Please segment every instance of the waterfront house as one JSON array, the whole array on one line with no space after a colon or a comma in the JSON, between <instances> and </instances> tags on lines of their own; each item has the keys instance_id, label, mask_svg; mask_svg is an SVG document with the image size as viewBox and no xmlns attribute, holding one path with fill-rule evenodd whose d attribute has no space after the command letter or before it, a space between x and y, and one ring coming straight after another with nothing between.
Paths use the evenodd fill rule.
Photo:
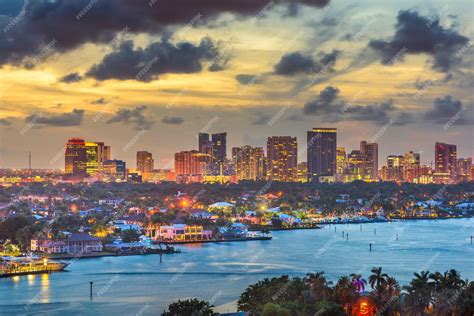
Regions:
<instances>
[{"instance_id":1,"label":"waterfront house","mask_svg":"<svg viewBox=\"0 0 474 316\"><path fill-rule=\"evenodd\" d=\"M208 230L204 230L203 226L192 226L184 224L176 224L169 226L161 226L157 231L157 236L154 238L163 241L170 241L174 242L187 241L191 241L208 240L212 238L212 231Z\"/></svg>"},{"instance_id":2,"label":"waterfront house","mask_svg":"<svg viewBox=\"0 0 474 316\"><path fill-rule=\"evenodd\" d=\"M113 222L113 226L121 231L126 230L136 230L137 232L141 232L142 228L140 225L135 222L121 219L123 220L117 220Z\"/></svg>"},{"instance_id":3,"label":"waterfront house","mask_svg":"<svg viewBox=\"0 0 474 316\"><path fill-rule=\"evenodd\" d=\"M59 254L64 253L77 254L99 252L103 250L101 239L91 236L85 233L73 233L64 240L53 240L49 238L33 238L30 245L31 247L31 251L38 252L48 253L53 254Z\"/></svg>"},{"instance_id":4,"label":"waterfront house","mask_svg":"<svg viewBox=\"0 0 474 316\"><path fill-rule=\"evenodd\" d=\"M220 226L219 231L224 237L229 238L242 238L247 236L248 232L248 226L244 224L240 223L234 223L229 227L221 227Z\"/></svg>"}]
</instances>

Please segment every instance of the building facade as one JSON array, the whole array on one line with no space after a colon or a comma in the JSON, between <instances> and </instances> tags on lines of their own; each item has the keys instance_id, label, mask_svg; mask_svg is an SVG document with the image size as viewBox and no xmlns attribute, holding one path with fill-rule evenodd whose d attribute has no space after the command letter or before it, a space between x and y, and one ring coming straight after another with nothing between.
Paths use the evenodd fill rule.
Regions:
<instances>
[{"instance_id":1,"label":"building facade","mask_svg":"<svg viewBox=\"0 0 474 316\"><path fill-rule=\"evenodd\" d=\"M307 132L307 152L308 174L308 181L318 182L321 176L327 177L330 176L335 176L336 172L336 159L337 137L337 128L313 128L313 130Z\"/></svg>"},{"instance_id":2,"label":"building facade","mask_svg":"<svg viewBox=\"0 0 474 316\"><path fill-rule=\"evenodd\" d=\"M284 136L275 136L267 138L267 153L268 161L267 176L269 180L287 182L291 182L296 181L297 159L297 141L296 137Z\"/></svg>"},{"instance_id":3,"label":"building facade","mask_svg":"<svg viewBox=\"0 0 474 316\"><path fill-rule=\"evenodd\" d=\"M235 166L235 170L238 180L260 180L264 178L264 151L262 147L243 146L241 147L236 147L232 148L232 159Z\"/></svg>"}]
</instances>

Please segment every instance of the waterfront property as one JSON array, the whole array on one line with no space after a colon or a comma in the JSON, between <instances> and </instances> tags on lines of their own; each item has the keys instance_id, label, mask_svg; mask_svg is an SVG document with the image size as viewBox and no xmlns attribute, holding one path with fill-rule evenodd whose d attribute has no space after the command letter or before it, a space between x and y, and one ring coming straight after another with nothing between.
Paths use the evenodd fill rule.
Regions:
<instances>
[{"instance_id":1,"label":"waterfront property","mask_svg":"<svg viewBox=\"0 0 474 316\"><path fill-rule=\"evenodd\" d=\"M162 241L178 242L187 241L199 241L210 240L212 237L212 231L203 229L203 226L180 224L176 224L169 226L160 226L147 229L153 240Z\"/></svg>"},{"instance_id":2,"label":"waterfront property","mask_svg":"<svg viewBox=\"0 0 474 316\"><path fill-rule=\"evenodd\" d=\"M38 252L53 254L60 254L64 253L75 254L98 252L102 251L103 247L102 244L101 239L84 233L73 233L67 238L63 240L54 240L47 238L33 238L31 241L31 251Z\"/></svg>"}]
</instances>

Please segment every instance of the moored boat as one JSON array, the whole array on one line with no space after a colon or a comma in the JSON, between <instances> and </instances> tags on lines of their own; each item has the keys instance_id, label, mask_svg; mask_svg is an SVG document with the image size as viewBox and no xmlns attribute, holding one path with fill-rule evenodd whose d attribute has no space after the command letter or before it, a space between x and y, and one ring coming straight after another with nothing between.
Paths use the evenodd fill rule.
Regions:
<instances>
[{"instance_id":1,"label":"moored boat","mask_svg":"<svg viewBox=\"0 0 474 316\"><path fill-rule=\"evenodd\" d=\"M45 258L23 257L2 257L0 263L0 278L11 277L21 275L48 273L62 271L70 264L65 262L59 261L52 261Z\"/></svg>"}]
</instances>

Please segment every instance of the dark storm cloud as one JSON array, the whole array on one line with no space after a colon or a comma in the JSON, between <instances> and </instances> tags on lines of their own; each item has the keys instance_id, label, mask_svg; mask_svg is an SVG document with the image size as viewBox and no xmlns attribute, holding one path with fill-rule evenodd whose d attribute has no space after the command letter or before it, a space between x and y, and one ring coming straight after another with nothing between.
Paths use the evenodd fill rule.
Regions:
<instances>
[{"instance_id":1,"label":"dark storm cloud","mask_svg":"<svg viewBox=\"0 0 474 316\"><path fill-rule=\"evenodd\" d=\"M455 124L468 124L473 123L472 120L467 119L467 115L462 115L467 109L463 107L462 102L454 99L449 95L442 98L436 98L433 104L433 109L428 110L424 115L425 119L431 121L442 124L446 123L457 116Z\"/></svg>"},{"instance_id":2,"label":"dark storm cloud","mask_svg":"<svg viewBox=\"0 0 474 316\"><path fill-rule=\"evenodd\" d=\"M327 86L318 96L304 105L303 112L306 115L313 115L322 117L329 122L338 122L343 120L362 121L385 122L389 119L389 114L397 109L396 108L391 100L380 103L365 105L350 104L339 100L339 94L340 90L337 87Z\"/></svg>"},{"instance_id":3,"label":"dark storm cloud","mask_svg":"<svg viewBox=\"0 0 474 316\"><path fill-rule=\"evenodd\" d=\"M78 126L82 123L84 116L85 111L81 109L74 109L69 113L64 113L56 115L54 114L44 114L42 113L28 116L25 118L25 122L31 122L35 124L42 125L62 127L69 126Z\"/></svg>"},{"instance_id":4,"label":"dark storm cloud","mask_svg":"<svg viewBox=\"0 0 474 316\"><path fill-rule=\"evenodd\" d=\"M149 129L153 125L153 121L145 117L144 111L145 111L147 107L143 105L144 106L138 106L133 109L119 109L113 117L106 121L107 124L118 123L122 123L128 125L134 125L137 130L145 129Z\"/></svg>"},{"instance_id":5,"label":"dark storm cloud","mask_svg":"<svg viewBox=\"0 0 474 316\"><path fill-rule=\"evenodd\" d=\"M175 125L179 125L183 123L184 121L184 119L180 117L172 116L166 116L161 119L162 124L163 123L166 124Z\"/></svg>"},{"instance_id":6,"label":"dark storm cloud","mask_svg":"<svg viewBox=\"0 0 474 316\"><path fill-rule=\"evenodd\" d=\"M315 115L321 115L333 113L335 111L340 111L341 105L334 102L338 96L340 91L337 87L328 86L320 92L319 96L312 100L306 103L303 110L304 114Z\"/></svg>"},{"instance_id":7,"label":"dark storm cloud","mask_svg":"<svg viewBox=\"0 0 474 316\"><path fill-rule=\"evenodd\" d=\"M111 79L124 80L128 80L132 79L147 82L156 79L160 74L173 73L196 73L202 71L204 62L208 61L214 64L216 56L219 56L219 51L217 46L211 39L206 37L197 45L187 42L180 42L176 44L171 43L166 38L159 42L152 43L144 49L139 47L135 48L132 41L127 41L121 44L117 50L105 56L101 62L91 67L86 75L101 81Z\"/></svg>"},{"instance_id":8,"label":"dark storm cloud","mask_svg":"<svg viewBox=\"0 0 474 316\"><path fill-rule=\"evenodd\" d=\"M11 125L11 122L9 120L2 118L0 120L0 126L7 126Z\"/></svg>"},{"instance_id":9,"label":"dark storm cloud","mask_svg":"<svg viewBox=\"0 0 474 316\"><path fill-rule=\"evenodd\" d=\"M77 82L81 80L82 80L82 76L79 73L75 72L76 73L71 73L66 75L59 79L60 82L67 83L72 83Z\"/></svg>"},{"instance_id":10,"label":"dark storm cloud","mask_svg":"<svg viewBox=\"0 0 474 316\"><path fill-rule=\"evenodd\" d=\"M460 60L459 51L462 47L468 43L468 38L460 34L455 29L447 29L440 25L438 18L428 18L421 16L416 12L408 11L400 11L397 17L396 30L394 36L388 40L376 40L370 41L369 46L380 54L382 59L382 63L389 64L398 53L405 50L407 54L417 54L424 53L429 54L433 57L432 68L438 70L445 72L449 71L453 65Z\"/></svg>"},{"instance_id":11,"label":"dark storm cloud","mask_svg":"<svg viewBox=\"0 0 474 316\"><path fill-rule=\"evenodd\" d=\"M235 76L236 81L243 85L254 84L259 84L263 82L263 78L261 75L243 74L239 74Z\"/></svg>"},{"instance_id":12,"label":"dark storm cloud","mask_svg":"<svg viewBox=\"0 0 474 316\"><path fill-rule=\"evenodd\" d=\"M295 52L284 55L280 60L274 67L275 73L279 75L292 76L298 74L308 74L318 72L325 68L327 72L333 71L333 67L340 53L340 50L334 50L330 53L319 53L316 60L312 56L307 56L299 52Z\"/></svg>"},{"instance_id":13,"label":"dark storm cloud","mask_svg":"<svg viewBox=\"0 0 474 316\"><path fill-rule=\"evenodd\" d=\"M256 15L268 4L268 0L245 0L233 1L211 0L170 0L148 1L124 0L103 0L99 1L81 0L38 0L28 1L23 18L12 28L7 32L0 32L0 65L8 63L19 64L25 62L25 58L34 56L40 52L39 48L55 39L57 43L55 49L59 53L76 48L85 43L110 43L116 34L127 26L132 34L144 33L157 34L169 27L189 24L197 14L201 17L199 23L212 23L220 14L228 13L243 17ZM6 14L12 19L24 0L2 0L0 8L0 14ZM328 4L330 0L288 0L282 1L277 5L287 5L291 2L316 7L322 7ZM1 18L0 26L2 30L10 20Z\"/></svg>"}]
</instances>

